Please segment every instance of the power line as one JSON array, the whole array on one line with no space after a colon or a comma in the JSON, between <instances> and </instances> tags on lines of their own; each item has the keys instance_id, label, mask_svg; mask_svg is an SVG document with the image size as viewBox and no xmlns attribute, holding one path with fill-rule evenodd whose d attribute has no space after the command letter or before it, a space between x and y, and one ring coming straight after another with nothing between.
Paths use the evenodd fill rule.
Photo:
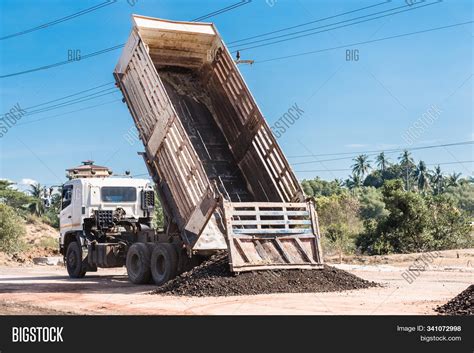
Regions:
<instances>
[{"instance_id":1,"label":"power line","mask_svg":"<svg viewBox=\"0 0 474 353\"><path fill-rule=\"evenodd\" d=\"M6 78L14 76L22 75L28 73L49 69L55 67L72 63L81 61L85 59L99 55L115 50L122 48L126 44L121 44L108 48L104 49L85 55L81 56L81 60L68 60L64 61L35 68L18 72L0 76L0 78Z\"/></svg>"},{"instance_id":2,"label":"power line","mask_svg":"<svg viewBox=\"0 0 474 353\"><path fill-rule=\"evenodd\" d=\"M282 35L260 40L242 44L247 45L261 42L267 42L267 43L257 45L243 48L239 48L238 51L243 51L280 43L313 35L331 31L338 29L347 27L371 21L401 13L409 11L413 11L425 7L438 4L442 1L440 0L436 2L430 3L415 7L411 7L414 5L406 5L394 8L376 13L362 16L356 18L338 22L336 23L304 30ZM361 18L369 17L374 15L401 8L408 7L410 8L403 10L367 19L351 23L346 24L323 30L304 34L288 38L277 40L272 42L268 42L267 41L274 39L282 38L295 35L301 33L313 31L316 29L327 27Z\"/></svg>"},{"instance_id":3,"label":"power line","mask_svg":"<svg viewBox=\"0 0 474 353\"><path fill-rule=\"evenodd\" d=\"M114 82L109 82L104 84L103 84L84 90L65 96L48 101L24 108L22 109L28 112L29 114L29 110L35 108L52 103L59 101L75 96L98 89L111 84L114 84ZM3 114L1 116L3 117L7 114Z\"/></svg>"},{"instance_id":4,"label":"power line","mask_svg":"<svg viewBox=\"0 0 474 353\"><path fill-rule=\"evenodd\" d=\"M446 144L433 145L429 146L425 146L409 148L396 149L388 150L380 150L375 152L379 152L392 153L401 152L405 150L410 151L427 149L445 147L456 146L463 145L474 144L474 141L464 141L466 142L461 142ZM336 161L341 160L352 159L356 157L361 154L366 154L364 153L356 153L351 156L321 160L316 160L300 162L292 163L292 165L312 164L320 162L325 162ZM369 154L369 156L374 155L376 154ZM316 154L311 157L317 156Z\"/></svg>"},{"instance_id":5,"label":"power line","mask_svg":"<svg viewBox=\"0 0 474 353\"><path fill-rule=\"evenodd\" d=\"M257 60L254 62L255 64L273 61L286 59L318 53L340 49L345 48L362 45L394 39L409 36L440 30L455 27L473 23L474 21L466 21L468 22L455 23L455 24L432 28L424 30L406 33L387 37L371 40L347 44L334 47L327 48L306 52L299 53L290 55L277 57L261 60Z\"/></svg>"},{"instance_id":6,"label":"power line","mask_svg":"<svg viewBox=\"0 0 474 353\"><path fill-rule=\"evenodd\" d=\"M49 101L25 108L24 109L24 110L28 110L34 108L51 103L62 100L68 98L84 93L94 90L98 88L102 88L102 87L115 83L112 81L104 84L103 84L84 90L65 96Z\"/></svg>"},{"instance_id":7,"label":"power line","mask_svg":"<svg viewBox=\"0 0 474 353\"><path fill-rule=\"evenodd\" d=\"M55 105L41 109L29 112L28 112L22 116L29 116L43 113L49 111L62 108L79 103L80 103L108 95L115 93L118 91L114 86L113 88L109 88L92 94L81 97ZM105 93L102 92L107 92Z\"/></svg>"},{"instance_id":8,"label":"power line","mask_svg":"<svg viewBox=\"0 0 474 353\"><path fill-rule=\"evenodd\" d=\"M352 171L352 169L350 168L346 168L342 169L329 169L309 170L303 170L295 171L296 173L315 172L329 172L348 171ZM469 163L474 163L474 160L469 160L465 161L456 161L450 162L432 163L428 163L425 165L429 166L448 165L456 164Z\"/></svg>"},{"instance_id":9,"label":"power line","mask_svg":"<svg viewBox=\"0 0 474 353\"><path fill-rule=\"evenodd\" d=\"M192 22L202 21L202 20L210 18L218 15L232 10L239 7L250 3L253 0L242 0L239 2L234 4L213 12L202 16L192 20Z\"/></svg>"},{"instance_id":10,"label":"power line","mask_svg":"<svg viewBox=\"0 0 474 353\"><path fill-rule=\"evenodd\" d=\"M339 152L335 153L315 154L300 155L292 156L288 156L288 158L298 158L315 157L325 156L348 155L357 155L371 153L379 153L384 152L388 153L393 152L401 152L405 150L413 150L429 148L440 147L446 147L458 145L473 144L474 140L472 141L467 141L451 143L447 144L435 145L424 146L401 148L392 149L376 150L371 150L352 152Z\"/></svg>"},{"instance_id":11,"label":"power line","mask_svg":"<svg viewBox=\"0 0 474 353\"><path fill-rule=\"evenodd\" d=\"M114 100L94 105L71 111L55 115L34 120L30 121L22 122L18 124L14 125L16 126L20 126L38 122L58 117L77 112L90 109L101 106L113 103L119 101L121 101L121 99L116 99Z\"/></svg>"},{"instance_id":12,"label":"power line","mask_svg":"<svg viewBox=\"0 0 474 353\"><path fill-rule=\"evenodd\" d=\"M82 55L80 60L68 60L55 63L26 70L4 75L0 75L0 79L21 75L38 71L49 69L60 66L81 61L99 55L125 47L125 43L123 43L118 45L100 50L95 52L89 53L91 54ZM213 13L202 16L199 18L206 18L206 16L212 17L222 13L228 11L232 10L234 8L223 11L222 10L214 11L219 13ZM251 0L243 0L239 6L247 4L251 2Z\"/></svg>"},{"instance_id":13,"label":"power line","mask_svg":"<svg viewBox=\"0 0 474 353\"><path fill-rule=\"evenodd\" d=\"M67 21L72 19L86 14L97 10L103 7L108 6L116 2L118 0L108 0L102 3L80 11L75 13L47 23L25 30L5 36L0 38L0 40L3 40L19 36L36 31L47 28L59 23Z\"/></svg>"},{"instance_id":14,"label":"power line","mask_svg":"<svg viewBox=\"0 0 474 353\"><path fill-rule=\"evenodd\" d=\"M292 29L297 28L311 24L338 17L364 10L385 4L386 4L392 1L388 0L377 4L356 9L356 10L349 11L335 15L315 20L297 25L292 26L268 32L253 36L238 40L232 41L228 43L229 45L236 43L266 36L272 34L278 33Z\"/></svg>"}]
</instances>

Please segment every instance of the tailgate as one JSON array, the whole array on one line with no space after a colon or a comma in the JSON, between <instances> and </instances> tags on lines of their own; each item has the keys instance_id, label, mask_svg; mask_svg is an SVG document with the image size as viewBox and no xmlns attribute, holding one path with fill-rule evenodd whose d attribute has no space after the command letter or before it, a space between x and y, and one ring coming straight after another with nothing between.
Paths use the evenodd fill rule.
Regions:
<instances>
[{"instance_id":1,"label":"tailgate","mask_svg":"<svg viewBox=\"0 0 474 353\"><path fill-rule=\"evenodd\" d=\"M235 203L224 201L224 214L229 252L229 261L232 272L241 272L253 270L276 269L314 269L323 267L323 263L318 224L313 203L275 203L263 202Z\"/></svg>"}]
</instances>

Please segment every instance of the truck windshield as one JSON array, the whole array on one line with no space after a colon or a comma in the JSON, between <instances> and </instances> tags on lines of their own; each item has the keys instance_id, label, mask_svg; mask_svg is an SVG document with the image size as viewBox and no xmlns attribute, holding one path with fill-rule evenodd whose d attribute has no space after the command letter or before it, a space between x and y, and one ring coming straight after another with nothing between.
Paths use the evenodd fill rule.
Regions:
<instances>
[{"instance_id":1,"label":"truck windshield","mask_svg":"<svg viewBox=\"0 0 474 353\"><path fill-rule=\"evenodd\" d=\"M136 192L136 188L132 187L101 187L101 197L103 202L135 202L137 197Z\"/></svg>"}]
</instances>

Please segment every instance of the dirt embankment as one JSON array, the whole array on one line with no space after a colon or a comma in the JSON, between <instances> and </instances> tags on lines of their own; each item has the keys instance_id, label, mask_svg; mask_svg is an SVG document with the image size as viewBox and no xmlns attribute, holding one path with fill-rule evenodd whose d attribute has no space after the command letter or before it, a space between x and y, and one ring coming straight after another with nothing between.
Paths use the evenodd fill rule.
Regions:
<instances>
[{"instance_id":1,"label":"dirt embankment","mask_svg":"<svg viewBox=\"0 0 474 353\"><path fill-rule=\"evenodd\" d=\"M218 296L249 295L279 293L294 293L327 292L366 288L376 286L376 283L364 280L345 271L328 266L320 270L296 270L253 271L234 274L230 271L227 255L217 255L188 272L184 273L152 292L156 294L167 294L185 296Z\"/></svg>"},{"instance_id":2,"label":"dirt embankment","mask_svg":"<svg viewBox=\"0 0 474 353\"><path fill-rule=\"evenodd\" d=\"M0 266L16 266L24 264L29 266L32 262L33 258L51 256L58 256L59 254L58 246L59 232L58 230L36 219L32 219L25 224L26 232L22 240L25 244L24 250L14 254L7 254L0 251Z\"/></svg>"}]
</instances>

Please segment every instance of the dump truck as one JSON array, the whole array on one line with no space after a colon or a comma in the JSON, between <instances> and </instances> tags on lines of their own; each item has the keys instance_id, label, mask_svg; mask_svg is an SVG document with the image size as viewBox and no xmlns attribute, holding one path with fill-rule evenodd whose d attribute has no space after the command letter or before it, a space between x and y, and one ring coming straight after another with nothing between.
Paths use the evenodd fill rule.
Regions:
<instances>
[{"instance_id":1,"label":"dump truck","mask_svg":"<svg viewBox=\"0 0 474 353\"><path fill-rule=\"evenodd\" d=\"M154 183L164 214L164 229L159 233L137 222L133 231L105 235L105 249L98 255L90 256L86 263L92 268L101 267L102 256L121 256L126 266L130 280L135 283L145 283L152 277L155 283L162 284L211 255L223 251L227 251L231 272L278 269L321 269L323 264L317 215L314 204L306 198L300 185L215 26L211 23L173 21L133 15L131 32L114 71L114 77L139 133L144 149L140 154Z\"/></svg>"}]
</instances>

